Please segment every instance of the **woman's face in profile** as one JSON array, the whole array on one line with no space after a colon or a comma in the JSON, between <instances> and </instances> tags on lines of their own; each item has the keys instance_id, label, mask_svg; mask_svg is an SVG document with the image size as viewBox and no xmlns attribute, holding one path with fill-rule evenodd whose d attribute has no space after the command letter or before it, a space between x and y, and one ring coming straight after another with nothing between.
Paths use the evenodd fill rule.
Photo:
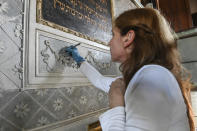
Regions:
<instances>
[{"instance_id":1,"label":"woman's face in profile","mask_svg":"<svg viewBox=\"0 0 197 131\"><path fill-rule=\"evenodd\" d=\"M117 62L118 62L122 63L125 59L125 53L126 53L123 46L123 36L121 36L119 29L116 27L114 27L112 31L113 36L109 43L111 56L112 61Z\"/></svg>"}]
</instances>

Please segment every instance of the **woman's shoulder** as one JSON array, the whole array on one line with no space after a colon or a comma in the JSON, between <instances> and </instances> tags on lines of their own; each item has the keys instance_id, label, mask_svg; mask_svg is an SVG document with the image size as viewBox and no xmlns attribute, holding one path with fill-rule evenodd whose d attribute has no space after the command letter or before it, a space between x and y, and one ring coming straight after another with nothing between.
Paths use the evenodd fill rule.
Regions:
<instances>
[{"instance_id":1,"label":"woman's shoulder","mask_svg":"<svg viewBox=\"0 0 197 131\"><path fill-rule=\"evenodd\" d=\"M158 72L162 71L166 72L170 72L168 69L160 65L152 64L148 64L150 65L145 65L138 70L140 72L148 72L153 71L157 72L160 71Z\"/></svg>"},{"instance_id":2,"label":"woman's shoulder","mask_svg":"<svg viewBox=\"0 0 197 131\"><path fill-rule=\"evenodd\" d=\"M177 81L173 74L166 68L159 65L155 65L151 64L152 65L145 65L137 71L133 78L131 80L127 88L126 95L130 94L132 91L133 90L137 88L143 91L143 89L148 90L162 92L166 94L172 94L168 92L177 92L178 89L179 91L179 86Z\"/></svg>"},{"instance_id":3,"label":"woman's shoulder","mask_svg":"<svg viewBox=\"0 0 197 131\"><path fill-rule=\"evenodd\" d=\"M132 87L140 82L149 83L157 83L161 84L161 83L165 84L165 82L166 82L170 83L169 82L173 84L177 84L177 82L173 74L166 68L162 66L154 64L149 64L151 65L145 65L138 70L133 77L130 82L128 86L128 87Z\"/></svg>"},{"instance_id":4,"label":"woman's shoulder","mask_svg":"<svg viewBox=\"0 0 197 131\"><path fill-rule=\"evenodd\" d=\"M162 77L166 77L167 76L172 77L173 75L168 69L162 66L154 64L148 64L150 65L145 65L138 70L134 76L135 77L143 76L144 77L149 77L147 78L152 77L150 78L154 77L158 78Z\"/></svg>"}]
</instances>

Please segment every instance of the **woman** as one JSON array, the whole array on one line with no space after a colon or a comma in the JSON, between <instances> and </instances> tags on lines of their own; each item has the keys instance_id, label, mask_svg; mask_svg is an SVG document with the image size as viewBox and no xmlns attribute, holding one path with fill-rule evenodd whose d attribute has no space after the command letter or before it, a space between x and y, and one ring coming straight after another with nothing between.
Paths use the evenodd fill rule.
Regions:
<instances>
[{"instance_id":1,"label":"woman","mask_svg":"<svg viewBox=\"0 0 197 131\"><path fill-rule=\"evenodd\" d=\"M109 110L100 116L100 121L103 131L194 131L195 129L191 107L188 99L187 92L188 87L190 87L189 77L185 73L181 65L177 48L177 44L174 35L164 17L157 10L149 8L141 8L139 9L129 10L120 15L113 23L113 37L109 43L112 60L113 61L122 63L121 64L120 68L124 78L112 78L104 77L83 59L78 53L76 49L72 46L65 51L71 52L73 58L79 64L81 63L80 69L95 86L109 93L110 110Z\"/></svg>"}]
</instances>

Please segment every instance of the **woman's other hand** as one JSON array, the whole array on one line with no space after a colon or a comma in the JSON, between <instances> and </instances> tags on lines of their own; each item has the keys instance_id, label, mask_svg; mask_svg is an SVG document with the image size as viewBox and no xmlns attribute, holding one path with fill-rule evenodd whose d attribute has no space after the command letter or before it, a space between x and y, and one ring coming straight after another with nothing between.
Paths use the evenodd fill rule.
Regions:
<instances>
[{"instance_id":1,"label":"woman's other hand","mask_svg":"<svg viewBox=\"0 0 197 131\"><path fill-rule=\"evenodd\" d=\"M125 89L126 91L124 80L121 78L119 78L117 79L111 83L109 93L109 104L110 108L113 108L119 106L124 106L124 99Z\"/></svg>"}]
</instances>

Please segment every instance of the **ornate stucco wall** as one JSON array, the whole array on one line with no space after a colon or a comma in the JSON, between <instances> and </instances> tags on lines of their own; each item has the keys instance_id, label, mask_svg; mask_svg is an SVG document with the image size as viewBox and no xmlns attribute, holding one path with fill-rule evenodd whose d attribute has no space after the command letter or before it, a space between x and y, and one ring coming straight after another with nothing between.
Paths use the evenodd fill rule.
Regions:
<instances>
[{"instance_id":1,"label":"ornate stucco wall","mask_svg":"<svg viewBox=\"0 0 197 131\"><path fill-rule=\"evenodd\" d=\"M91 85L87 86L65 86L63 85L58 88L44 88L30 89L22 90L23 79L23 64L24 44L29 44L24 42L23 34L24 18L23 20L24 12L24 4L25 0L0 0L0 131L5 131L37 130L71 131L87 131L87 125L98 120L98 115L108 108L108 99L107 94L97 89ZM193 80L196 81L196 72L197 68L196 63L196 56L195 45L196 38L188 39L180 41L179 48L184 57L184 65L189 69L190 69L193 75ZM115 17L124 9L135 8L134 4L128 0L120 1L122 0L114 0ZM43 62L40 67L46 71L51 68L49 63L49 68L43 68L47 65ZM43 43L40 48L45 51L46 47ZM40 58L42 60L47 55L43 54ZM100 72L105 72L100 68ZM192 96L196 96L195 92ZM189 42L191 44L184 44Z\"/></svg>"},{"instance_id":2,"label":"ornate stucco wall","mask_svg":"<svg viewBox=\"0 0 197 131\"><path fill-rule=\"evenodd\" d=\"M23 65L26 62L24 58L25 47L28 43L24 41L23 33L24 31L24 13L25 5L24 7L25 0L0 0L0 131L5 131L37 130L69 130L67 131L76 130L84 131L87 130L87 125L98 120L98 115L108 108L108 99L107 94L97 89L91 85L81 86L65 86L63 84L57 88L42 88L42 87L35 89L22 89L24 80L23 75L24 70ZM54 70L50 69L50 59L48 66L44 61L47 54L51 55L50 49L46 51L47 46L45 41L41 37L40 41L43 41L43 45L40 45L41 50L39 58L41 62L40 67L43 72L58 70L64 68L58 64ZM134 4L128 0L129 1L123 1L115 0L115 13L120 13L119 8L123 5L128 7L126 8L134 8ZM102 65L97 67L101 72L106 73L104 69L107 65L100 64ZM106 58L109 54L105 53L100 55ZM96 53L93 49L93 54Z\"/></svg>"}]
</instances>

